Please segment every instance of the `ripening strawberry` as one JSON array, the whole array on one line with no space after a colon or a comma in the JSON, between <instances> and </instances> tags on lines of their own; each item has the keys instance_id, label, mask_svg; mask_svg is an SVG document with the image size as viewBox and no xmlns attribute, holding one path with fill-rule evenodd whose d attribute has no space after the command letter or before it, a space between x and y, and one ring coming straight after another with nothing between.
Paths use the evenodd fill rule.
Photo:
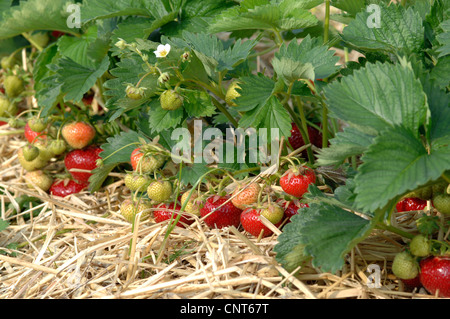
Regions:
<instances>
[{"instance_id":1,"label":"ripening strawberry","mask_svg":"<svg viewBox=\"0 0 450 319\"><path fill-rule=\"evenodd\" d=\"M173 202L169 203L161 203L155 206L153 214L156 223L160 223L164 221L172 219L172 221L176 219L179 215L181 207L178 203L176 206ZM195 220L182 213L176 225L176 226L184 228L184 224L188 225L192 224Z\"/></svg>"},{"instance_id":2,"label":"ripening strawberry","mask_svg":"<svg viewBox=\"0 0 450 319\"><path fill-rule=\"evenodd\" d=\"M259 194L261 190L261 186L257 183L255 182L247 186L238 186L235 190L232 195L232 201L233 205L241 209L244 209L251 205L256 203L258 199Z\"/></svg>"},{"instance_id":3,"label":"ripening strawberry","mask_svg":"<svg viewBox=\"0 0 450 319\"><path fill-rule=\"evenodd\" d=\"M164 156L157 154L148 154L144 155L140 148L136 148L131 154L130 161L134 171L141 173L151 173L160 168L164 164L165 160Z\"/></svg>"},{"instance_id":4,"label":"ripening strawberry","mask_svg":"<svg viewBox=\"0 0 450 319\"><path fill-rule=\"evenodd\" d=\"M64 159L64 163L66 168L75 180L79 182L88 182L90 177L92 176L92 172L97 166L97 160L101 158L99 155L102 151L101 147L94 146L90 146L83 149L74 149L67 153ZM72 169L86 170L86 172L78 171Z\"/></svg>"},{"instance_id":5,"label":"ripening strawberry","mask_svg":"<svg viewBox=\"0 0 450 319\"><path fill-rule=\"evenodd\" d=\"M297 168L291 168L286 171L282 176L279 181L279 183L284 192L295 197L300 198L308 191L308 187L316 182L316 176L314 172L311 168L304 166Z\"/></svg>"},{"instance_id":6,"label":"ripening strawberry","mask_svg":"<svg viewBox=\"0 0 450 319\"><path fill-rule=\"evenodd\" d=\"M35 171L27 172L24 177L25 177L25 180L28 187L31 188L37 187L44 191L48 191L50 188L53 182L53 178L51 177L43 171L41 170L37 170Z\"/></svg>"},{"instance_id":7,"label":"ripening strawberry","mask_svg":"<svg viewBox=\"0 0 450 319\"><path fill-rule=\"evenodd\" d=\"M180 201L182 207L187 199L188 201L186 204L184 210L185 212L193 214L197 216L200 216L200 210L202 206L202 203L199 197L199 195L197 191L193 191L189 199L189 200L188 199L190 191L186 191L182 196Z\"/></svg>"},{"instance_id":8,"label":"ripening strawberry","mask_svg":"<svg viewBox=\"0 0 450 319\"><path fill-rule=\"evenodd\" d=\"M61 133L63 137L69 146L75 149L81 149L89 145L94 138L96 134L95 129L89 124L85 122L81 121L73 122L67 124L62 128Z\"/></svg>"},{"instance_id":9,"label":"ripening strawberry","mask_svg":"<svg viewBox=\"0 0 450 319\"><path fill-rule=\"evenodd\" d=\"M233 204L230 200L230 196L226 195L226 196L213 195L208 198L203 206L200 211L202 219L204 217L204 222L211 228L216 228L220 229L224 227L233 226L238 227L240 222L240 215L242 210L233 205Z\"/></svg>"},{"instance_id":10,"label":"ripening strawberry","mask_svg":"<svg viewBox=\"0 0 450 319\"><path fill-rule=\"evenodd\" d=\"M282 221L282 220L284 216L284 211L278 204L272 203L270 203L264 207L260 210L260 215L265 217L268 220L275 225Z\"/></svg>"},{"instance_id":11,"label":"ripening strawberry","mask_svg":"<svg viewBox=\"0 0 450 319\"><path fill-rule=\"evenodd\" d=\"M54 181L49 190L52 195L61 197L65 197L70 195L79 193L89 186L89 184L87 183L79 183L73 180L63 179L65 180L58 180Z\"/></svg>"},{"instance_id":12,"label":"ripening strawberry","mask_svg":"<svg viewBox=\"0 0 450 319\"><path fill-rule=\"evenodd\" d=\"M393 261L392 266L392 271L394 275L400 279L412 279L416 277L419 273L419 266L417 262L414 257L407 251L403 251L396 254Z\"/></svg>"},{"instance_id":13,"label":"ripening strawberry","mask_svg":"<svg viewBox=\"0 0 450 319\"><path fill-rule=\"evenodd\" d=\"M430 293L434 295L438 295L439 297L450 298L450 256L430 256L420 261L420 280L424 288Z\"/></svg>"},{"instance_id":14,"label":"ripening strawberry","mask_svg":"<svg viewBox=\"0 0 450 319\"><path fill-rule=\"evenodd\" d=\"M141 213L140 220L141 221L145 220L146 219L150 216L152 207L148 201L142 200L134 201L130 199L125 199L122 203L120 207L120 210L121 214L128 222L133 223L135 219L137 214Z\"/></svg>"},{"instance_id":15,"label":"ripening strawberry","mask_svg":"<svg viewBox=\"0 0 450 319\"><path fill-rule=\"evenodd\" d=\"M25 125L24 130L24 135L27 140L29 143L33 143L37 141L38 140L46 140L47 138L46 132L36 132L32 130L27 122Z\"/></svg>"},{"instance_id":16,"label":"ripening strawberry","mask_svg":"<svg viewBox=\"0 0 450 319\"><path fill-rule=\"evenodd\" d=\"M161 180L158 180L151 182L147 189L147 196L152 200L159 203L162 202L167 201L172 195L172 184L168 181Z\"/></svg>"}]
</instances>

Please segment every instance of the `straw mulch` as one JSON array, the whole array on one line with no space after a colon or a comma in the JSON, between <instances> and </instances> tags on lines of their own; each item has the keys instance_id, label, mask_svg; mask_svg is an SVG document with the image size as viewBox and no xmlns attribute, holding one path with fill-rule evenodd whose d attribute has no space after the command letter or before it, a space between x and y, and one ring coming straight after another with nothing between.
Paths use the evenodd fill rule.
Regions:
<instances>
[{"instance_id":1,"label":"straw mulch","mask_svg":"<svg viewBox=\"0 0 450 319\"><path fill-rule=\"evenodd\" d=\"M0 298L55 299L141 298L159 299L180 298L287 299L322 298L326 299L369 298L434 298L423 290L415 291L407 290L391 273L390 266L395 254L402 249L402 238L390 233L376 233L361 243L349 254L344 269L337 274L323 273L311 266L302 267L294 277L276 263L273 248L277 241L278 231L271 237L259 239L249 236L241 229L229 228L220 230L210 229L199 221L185 229L177 227L164 242L168 223L156 224L151 218L132 227L117 211L125 188L121 181L109 185L96 194L85 192L62 199L27 187L23 177L24 173L18 162L16 154L18 148L25 144L20 132L14 134L13 130L4 125L0 130L0 162L1 218L9 222L10 226L0 234ZM17 206L16 199L22 195L35 196L43 203L17 213L9 205ZM378 264L381 270L381 288L368 288L369 264ZM414 215L408 214L398 214L397 221L405 231L415 231Z\"/></svg>"}]
</instances>

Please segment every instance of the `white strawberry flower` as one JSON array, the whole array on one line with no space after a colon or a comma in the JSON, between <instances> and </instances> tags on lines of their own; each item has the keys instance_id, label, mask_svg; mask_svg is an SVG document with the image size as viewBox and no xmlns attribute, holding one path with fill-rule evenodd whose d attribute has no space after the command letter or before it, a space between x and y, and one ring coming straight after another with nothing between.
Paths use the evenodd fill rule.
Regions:
<instances>
[{"instance_id":1,"label":"white strawberry flower","mask_svg":"<svg viewBox=\"0 0 450 319\"><path fill-rule=\"evenodd\" d=\"M166 45L161 44L159 45L158 45L157 49L158 50L154 51L154 55L155 54L157 58L162 58L166 57L169 53L171 48L170 44L164 44Z\"/></svg>"}]
</instances>

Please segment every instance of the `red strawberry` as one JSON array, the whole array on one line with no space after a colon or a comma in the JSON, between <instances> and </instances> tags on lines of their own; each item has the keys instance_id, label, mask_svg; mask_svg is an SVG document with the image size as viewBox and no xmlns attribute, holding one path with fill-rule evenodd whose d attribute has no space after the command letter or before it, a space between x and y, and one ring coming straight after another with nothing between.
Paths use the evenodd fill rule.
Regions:
<instances>
[{"instance_id":1,"label":"red strawberry","mask_svg":"<svg viewBox=\"0 0 450 319\"><path fill-rule=\"evenodd\" d=\"M422 286L422 284L420 280L420 274L415 277L416 278L410 279L401 279L401 280L407 287L412 288L418 288Z\"/></svg>"},{"instance_id":2,"label":"red strawberry","mask_svg":"<svg viewBox=\"0 0 450 319\"><path fill-rule=\"evenodd\" d=\"M289 143L290 143L294 150L299 148L305 145L305 143L298 127L295 123L291 123L292 128L291 129L291 135L288 139ZM307 125L308 134L310 141L311 144L319 148L323 147L322 146L322 136L320 132L316 129L312 127L308 126ZM303 157L307 156L307 154L306 150L302 152Z\"/></svg>"},{"instance_id":3,"label":"red strawberry","mask_svg":"<svg viewBox=\"0 0 450 319\"><path fill-rule=\"evenodd\" d=\"M54 30L54 31L51 32L51 33L53 37L58 38L66 34L66 33L59 31Z\"/></svg>"},{"instance_id":4,"label":"red strawberry","mask_svg":"<svg viewBox=\"0 0 450 319\"><path fill-rule=\"evenodd\" d=\"M316 176L313 169L303 166L299 168L291 168L286 171L280 179L279 183L284 192L288 194L298 198L302 197L304 193L306 193L310 184L314 184L316 181Z\"/></svg>"},{"instance_id":5,"label":"red strawberry","mask_svg":"<svg viewBox=\"0 0 450 319\"><path fill-rule=\"evenodd\" d=\"M78 193L80 192L87 187L88 187L88 183L77 183L76 181L72 180L58 180L54 182L53 183L49 190L52 195L56 196L65 197L69 195Z\"/></svg>"},{"instance_id":6,"label":"red strawberry","mask_svg":"<svg viewBox=\"0 0 450 319\"><path fill-rule=\"evenodd\" d=\"M32 130L31 129L28 123L29 122L27 122L24 128L24 134L29 143L31 143L35 142L40 139L45 139L47 138L45 130L44 132L36 132Z\"/></svg>"},{"instance_id":7,"label":"red strawberry","mask_svg":"<svg viewBox=\"0 0 450 319\"><path fill-rule=\"evenodd\" d=\"M279 199L277 202L284 210L284 216L289 220L290 220L292 216L298 214L298 210L301 208L308 207L310 206L306 203L302 203L297 199L287 201L283 199Z\"/></svg>"},{"instance_id":8,"label":"red strawberry","mask_svg":"<svg viewBox=\"0 0 450 319\"><path fill-rule=\"evenodd\" d=\"M262 233L262 237L266 237L271 235L274 233L268 227L264 225L260 218L261 213L261 209L251 208L252 207L245 209L242 213L240 217L240 222L245 231L254 236L257 237Z\"/></svg>"},{"instance_id":9,"label":"red strawberry","mask_svg":"<svg viewBox=\"0 0 450 319\"><path fill-rule=\"evenodd\" d=\"M420 280L422 284L428 292L435 295L439 289L438 295L439 297L450 298L450 256L431 256L421 260L420 265L421 270L420 275Z\"/></svg>"},{"instance_id":10,"label":"red strawberry","mask_svg":"<svg viewBox=\"0 0 450 319\"><path fill-rule=\"evenodd\" d=\"M181 206L177 203L176 207L173 202L172 202L168 204L162 203L154 207L158 208L154 211L154 218L157 223L158 223L162 222L166 220L170 220L173 214L173 216L172 220L174 220L178 216L177 212L179 212L181 208ZM192 224L194 220L182 214L179 220L176 225L184 228L183 224L187 224L188 225Z\"/></svg>"},{"instance_id":11,"label":"red strawberry","mask_svg":"<svg viewBox=\"0 0 450 319\"><path fill-rule=\"evenodd\" d=\"M398 212L413 211L422 210L427 207L427 202L428 201L417 198L412 197L408 197L403 199L396 204L397 213Z\"/></svg>"},{"instance_id":12,"label":"red strawberry","mask_svg":"<svg viewBox=\"0 0 450 319\"><path fill-rule=\"evenodd\" d=\"M81 149L85 147L95 138L96 132L94 128L90 124L80 121L76 122L72 122L65 125L64 126L61 131L62 135L66 141L69 146L76 149Z\"/></svg>"},{"instance_id":13,"label":"red strawberry","mask_svg":"<svg viewBox=\"0 0 450 319\"><path fill-rule=\"evenodd\" d=\"M158 155L159 154L153 155L148 154L144 156L144 154L141 150L141 148L137 148L131 153L130 160L131 164L134 170L140 173L151 173L158 169L164 164L165 160L164 156Z\"/></svg>"},{"instance_id":14,"label":"red strawberry","mask_svg":"<svg viewBox=\"0 0 450 319\"><path fill-rule=\"evenodd\" d=\"M80 169L87 170L91 171L97 167L97 160L100 159L99 153L102 152L102 148L95 146L90 146L84 149L76 149L71 151L66 154L64 161L66 168L75 180L79 182L87 182L92 174L91 172L85 172L71 171L71 169Z\"/></svg>"},{"instance_id":15,"label":"red strawberry","mask_svg":"<svg viewBox=\"0 0 450 319\"><path fill-rule=\"evenodd\" d=\"M238 227L240 222L240 215L242 210L233 205L232 201L228 201L231 197L227 195L225 196L213 195L207 199L204 205L200 210L201 216L209 227L218 229L229 226L233 226ZM228 202L224 204L227 200ZM205 218L203 217L208 216Z\"/></svg>"}]
</instances>

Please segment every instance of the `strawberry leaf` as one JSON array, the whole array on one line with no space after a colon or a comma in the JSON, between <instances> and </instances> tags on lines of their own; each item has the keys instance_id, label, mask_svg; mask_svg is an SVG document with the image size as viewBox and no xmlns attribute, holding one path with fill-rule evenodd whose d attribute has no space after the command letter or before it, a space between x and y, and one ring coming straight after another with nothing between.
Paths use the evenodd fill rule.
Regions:
<instances>
[{"instance_id":1,"label":"strawberry leaf","mask_svg":"<svg viewBox=\"0 0 450 319\"><path fill-rule=\"evenodd\" d=\"M83 66L70 59L65 57L59 60L57 73L58 77L58 82L62 84L61 89L64 94L65 92L64 100L67 101L72 100L79 103L82 99L84 94L92 88L96 82L108 69L110 61L107 55L98 66L94 68Z\"/></svg>"},{"instance_id":2,"label":"strawberry leaf","mask_svg":"<svg viewBox=\"0 0 450 319\"><path fill-rule=\"evenodd\" d=\"M74 29L68 28L67 19L70 13L66 9L71 2L66 0L30 0L28 1L20 1L19 6L13 6L6 10L0 12L0 39L13 37L21 34L25 32L30 32L36 30L56 30L69 33L73 33Z\"/></svg>"},{"instance_id":3,"label":"strawberry leaf","mask_svg":"<svg viewBox=\"0 0 450 319\"><path fill-rule=\"evenodd\" d=\"M377 137L362 158L363 162L358 169L358 173L355 178L356 186L356 203L363 212L372 211L384 207L390 200L404 194L440 177L445 171L450 169L450 150L448 146L450 138L440 138L431 143L430 153L412 131L403 127L398 126L386 130Z\"/></svg>"},{"instance_id":4,"label":"strawberry leaf","mask_svg":"<svg viewBox=\"0 0 450 319\"><path fill-rule=\"evenodd\" d=\"M236 110L241 111L249 111L253 109L259 105L265 105L270 97L272 96L275 86L275 82L271 79L267 77L260 73L256 75L250 75L239 79L239 87L236 91L241 95L234 100L237 105Z\"/></svg>"},{"instance_id":5,"label":"strawberry leaf","mask_svg":"<svg viewBox=\"0 0 450 319\"><path fill-rule=\"evenodd\" d=\"M158 99L154 99L150 104L148 113L149 117L149 126L153 132L158 133L164 130L176 127L178 125L184 120L186 116L184 111L182 107L175 110L165 110L162 108Z\"/></svg>"},{"instance_id":6,"label":"strawberry leaf","mask_svg":"<svg viewBox=\"0 0 450 319\"><path fill-rule=\"evenodd\" d=\"M212 102L209 94L203 91L183 89L181 89L180 92L183 97L183 107L187 113L189 117L198 117L196 118L211 116L216 113L216 108Z\"/></svg>"},{"instance_id":7,"label":"strawberry leaf","mask_svg":"<svg viewBox=\"0 0 450 319\"><path fill-rule=\"evenodd\" d=\"M372 12L364 11L357 14L356 17L343 31L342 37L344 41L364 51L375 52L390 53L396 55L401 52L406 53L418 52L422 49L424 42L424 29L420 15L411 8L406 9L401 5L396 5L392 4L388 6L380 3L380 28L371 26L368 22L371 18ZM391 31L396 29L396 32Z\"/></svg>"},{"instance_id":8,"label":"strawberry leaf","mask_svg":"<svg viewBox=\"0 0 450 319\"><path fill-rule=\"evenodd\" d=\"M312 265L319 268L323 271L333 273L342 268L345 256L357 243L361 241L369 234L372 229L371 222L337 206L326 203L313 203L307 208L300 208L298 213L291 218L291 222L284 227L282 234L278 236L278 242L274 249L277 261L289 270L293 270L309 257L312 257Z\"/></svg>"},{"instance_id":9,"label":"strawberry leaf","mask_svg":"<svg viewBox=\"0 0 450 319\"><path fill-rule=\"evenodd\" d=\"M440 24L440 28L444 31L438 35L436 37L441 46L442 47L439 47L437 51L440 53L439 56L440 57L450 54L450 19L448 19Z\"/></svg>"},{"instance_id":10,"label":"strawberry leaf","mask_svg":"<svg viewBox=\"0 0 450 319\"><path fill-rule=\"evenodd\" d=\"M147 142L150 140L134 131L121 132L121 133L112 137L107 138L107 142L101 145L101 147L103 150L100 154L100 156L103 160L103 164L105 165L125 163L129 163L131 154L134 149L138 147L137 144L140 140L140 138L144 138Z\"/></svg>"},{"instance_id":11,"label":"strawberry leaf","mask_svg":"<svg viewBox=\"0 0 450 319\"><path fill-rule=\"evenodd\" d=\"M412 70L399 64L395 65L377 63L375 64L367 64L365 68L354 71L353 75L344 77L341 82L335 81L324 89L330 111L335 117L357 126L365 127L379 132L397 125L402 125L418 136L419 128L425 121L427 114L426 96L423 91L420 81L416 79Z\"/></svg>"}]
</instances>

